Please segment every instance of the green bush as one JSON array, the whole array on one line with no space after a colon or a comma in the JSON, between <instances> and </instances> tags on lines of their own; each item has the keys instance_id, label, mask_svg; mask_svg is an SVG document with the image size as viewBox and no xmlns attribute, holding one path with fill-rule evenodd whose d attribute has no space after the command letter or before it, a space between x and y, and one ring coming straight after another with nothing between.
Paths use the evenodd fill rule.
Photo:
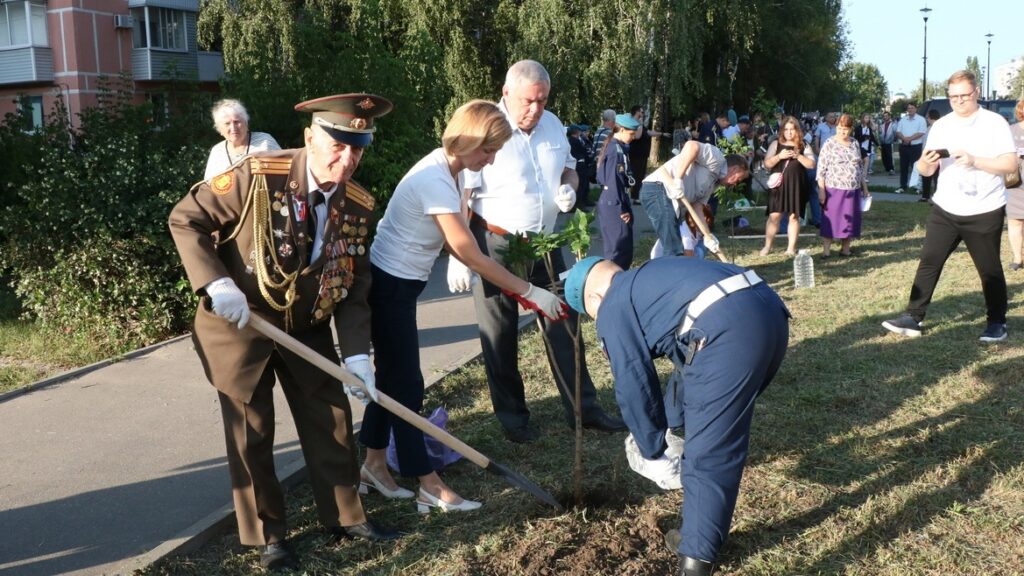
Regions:
<instances>
[{"instance_id":1,"label":"green bush","mask_svg":"<svg viewBox=\"0 0 1024 576\"><path fill-rule=\"evenodd\" d=\"M22 268L16 286L16 292L24 307L32 312L39 323L62 333L89 339L100 348L115 351L129 350L157 341L181 329L183 320L188 321L194 302L190 288L180 280L180 265L177 258L168 254L168 247L145 239L125 240L112 238L101 234L89 242L60 251L51 265Z\"/></svg>"},{"instance_id":2,"label":"green bush","mask_svg":"<svg viewBox=\"0 0 1024 576\"><path fill-rule=\"evenodd\" d=\"M26 316L59 333L103 341L112 353L157 340L185 330L191 317L191 296L182 287L183 271L166 227L168 212L203 170L207 146L214 138L206 122L196 122L203 98L187 85L172 84L165 96L175 111L162 122L154 118L151 104L136 104L126 78L103 92L99 106L81 113L79 127L71 128L60 105L47 119L44 127L31 134L22 132L17 117L9 117L0 130L0 158L13 157L21 164L15 167L4 161L5 177L0 185L0 269L7 269Z\"/></svg>"}]
</instances>

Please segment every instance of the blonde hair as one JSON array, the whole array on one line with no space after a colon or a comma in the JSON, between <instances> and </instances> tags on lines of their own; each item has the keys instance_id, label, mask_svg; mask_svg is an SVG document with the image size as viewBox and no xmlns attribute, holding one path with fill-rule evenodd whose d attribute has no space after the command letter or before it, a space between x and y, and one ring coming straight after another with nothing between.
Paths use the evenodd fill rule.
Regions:
<instances>
[{"instance_id":1,"label":"blonde hair","mask_svg":"<svg viewBox=\"0 0 1024 576\"><path fill-rule=\"evenodd\" d=\"M477 99L463 105L455 111L448 123L442 137L442 142L445 152L451 155L464 155L483 147L499 148L512 137L512 128L506 116L496 104L489 101Z\"/></svg>"},{"instance_id":2,"label":"blonde hair","mask_svg":"<svg viewBox=\"0 0 1024 576\"><path fill-rule=\"evenodd\" d=\"M1015 107L1015 116L1018 121L1024 121L1024 98L1020 98Z\"/></svg>"}]
</instances>

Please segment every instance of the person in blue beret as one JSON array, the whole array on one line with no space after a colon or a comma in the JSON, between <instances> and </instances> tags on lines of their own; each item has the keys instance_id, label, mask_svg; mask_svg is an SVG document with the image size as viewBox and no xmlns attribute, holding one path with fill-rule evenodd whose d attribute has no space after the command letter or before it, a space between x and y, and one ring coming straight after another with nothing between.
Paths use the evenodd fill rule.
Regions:
<instances>
[{"instance_id":1,"label":"person in blue beret","mask_svg":"<svg viewBox=\"0 0 1024 576\"><path fill-rule=\"evenodd\" d=\"M729 531L747 455L755 401L777 373L787 350L789 313L781 299L756 273L734 265L683 257L662 257L626 271L612 261L592 256L576 263L565 281L565 299L571 307L596 319L597 335L609 359L618 403L631 434L627 441L627 458L631 447L640 454L630 460L632 469L666 488L680 475L684 494L681 527L666 534L666 540L680 557L679 576L711 576ZM653 359L668 357L676 368L663 391ZM683 427L685 442L682 451L669 449L669 428Z\"/></svg>"},{"instance_id":2,"label":"person in blue beret","mask_svg":"<svg viewBox=\"0 0 1024 576\"><path fill-rule=\"evenodd\" d=\"M632 207L629 191L635 180L630 164L628 153L629 145L635 138L641 123L629 114L618 114L615 118L615 123L611 137L605 140L604 148L598 153L597 170L597 181L602 187L597 207L597 217L602 239L603 255L624 269L629 268L633 258L633 220Z\"/></svg>"}]
</instances>

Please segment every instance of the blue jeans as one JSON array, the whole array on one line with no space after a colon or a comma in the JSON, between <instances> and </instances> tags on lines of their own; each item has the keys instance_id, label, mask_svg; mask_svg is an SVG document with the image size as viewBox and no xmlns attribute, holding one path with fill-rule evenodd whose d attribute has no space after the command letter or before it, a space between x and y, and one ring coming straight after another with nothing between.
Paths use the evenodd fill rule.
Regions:
<instances>
[{"instance_id":1,"label":"blue jeans","mask_svg":"<svg viewBox=\"0 0 1024 576\"><path fill-rule=\"evenodd\" d=\"M668 197L664 185L659 182L643 182L640 191L640 201L654 228L664 250L664 256L674 256L682 254L683 250L682 240L679 231L679 224L672 201Z\"/></svg>"}]
</instances>

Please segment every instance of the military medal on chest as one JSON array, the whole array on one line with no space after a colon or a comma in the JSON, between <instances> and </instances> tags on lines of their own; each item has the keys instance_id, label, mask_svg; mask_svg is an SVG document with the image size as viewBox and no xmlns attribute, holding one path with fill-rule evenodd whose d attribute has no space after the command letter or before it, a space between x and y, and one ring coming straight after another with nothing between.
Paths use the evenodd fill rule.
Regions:
<instances>
[{"instance_id":1,"label":"military medal on chest","mask_svg":"<svg viewBox=\"0 0 1024 576\"><path fill-rule=\"evenodd\" d=\"M354 264L352 258L348 256L347 244L344 238L338 238L333 241L324 244L324 251L325 259L321 275L318 295L312 313L316 321L325 320L330 314L337 303L345 299L354 280Z\"/></svg>"}]
</instances>

